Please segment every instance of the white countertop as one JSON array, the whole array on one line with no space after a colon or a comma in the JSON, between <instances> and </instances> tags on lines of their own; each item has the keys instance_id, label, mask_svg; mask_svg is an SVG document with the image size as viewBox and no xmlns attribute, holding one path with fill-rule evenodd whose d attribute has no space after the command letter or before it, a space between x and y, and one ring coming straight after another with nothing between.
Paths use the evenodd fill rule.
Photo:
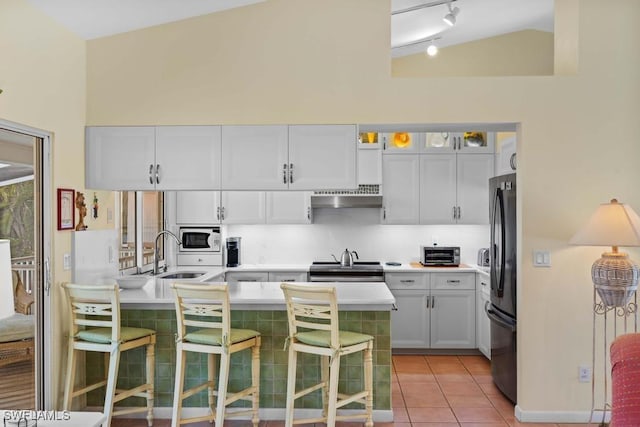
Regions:
<instances>
[{"instance_id":1,"label":"white countertop","mask_svg":"<svg viewBox=\"0 0 640 427\"><path fill-rule=\"evenodd\" d=\"M391 309L395 303L395 299L384 282L333 282L323 283L297 282L300 284L314 286L336 286L338 302L340 310L367 311L386 311ZM229 286L230 301L233 309L268 310L285 310L284 296L280 287L280 282L239 282ZM121 289L120 294L120 302L124 309L138 308L145 309L173 309L174 299L173 292L170 288L170 283L174 281L155 278L150 278L146 284L140 289ZM201 280L195 279L188 282L202 282ZM185 279L179 282L187 282Z\"/></svg>"},{"instance_id":2,"label":"white countertop","mask_svg":"<svg viewBox=\"0 0 640 427\"><path fill-rule=\"evenodd\" d=\"M281 272L302 272L309 271L310 264L242 264L236 267L219 267L225 272L232 272L236 271L245 272L262 272L266 271ZM481 269L489 269L486 267L480 267L474 264L464 265L457 267L415 267L408 263L403 263L399 266L390 266L382 262L381 264L385 272L471 272L483 271Z\"/></svg>"},{"instance_id":3,"label":"white countertop","mask_svg":"<svg viewBox=\"0 0 640 427\"><path fill-rule=\"evenodd\" d=\"M458 267L415 267L408 263L403 263L399 266L390 266L383 263L383 266L385 273L402 272L428 273L437 272L447 272L454 273L469 272L474 273L478 271L477 266L473 265L462 265Z\"/></svg>"}]
</instances>

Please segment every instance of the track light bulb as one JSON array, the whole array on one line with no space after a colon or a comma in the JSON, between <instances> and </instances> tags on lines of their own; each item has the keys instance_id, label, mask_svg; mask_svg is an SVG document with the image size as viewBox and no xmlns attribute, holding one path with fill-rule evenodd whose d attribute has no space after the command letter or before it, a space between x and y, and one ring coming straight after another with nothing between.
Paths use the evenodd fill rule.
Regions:
<instances>
[{"instance_id":1,"label":"track light bulb","mask_svg":"<svg viewBox=\"0 0 640 427\"><path fill-rule=\"evenodd\" d=\"M427 47L426 51L427 55L432 56L433 56L437 55L438 51L438 47L434 44L432 43Z\"/></svg>"}]
</instances>

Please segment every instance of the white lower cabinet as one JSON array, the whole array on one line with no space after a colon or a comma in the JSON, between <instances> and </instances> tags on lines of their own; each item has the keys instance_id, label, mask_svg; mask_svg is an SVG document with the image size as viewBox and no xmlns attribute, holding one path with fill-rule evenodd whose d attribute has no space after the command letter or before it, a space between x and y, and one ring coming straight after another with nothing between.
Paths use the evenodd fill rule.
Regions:
<instances>
[{"instance_id":1,"label":"white lower cabinet","mask_svg":"<svg viewBox=\"0 0 640 427\"><path fill-rule=\"evenodd\" d=\"M268 278L269 282L308 282L308 275L307 271L300 271L298 272L268 272Z\"/></svg>"},{"instance_id":2,"label":"white lower cabinet","mask_svg":"<svg viewBox=\"0 0 640 427\"><path fill-rule=\"evenodd\" d=\"M479 351L489 359L491 358L491 346L490 321L485 310L485 306L490 300L490 284L488 274L477 273L476 299L477 303L476 310L476 326L477 344Z\"/></svg>"},{"instance_id":3,"label":"white lower cabinet","mask_svg":"<svg viewBox=\"0 0 640 427\"><path fill-rule=\"evenodd\" d=\"M237 282L265 282L269 281L269 276L268 272L248 272L235 271L231 272L225 272L225 280L229 285L237 284Z\"/></svg>"},{"instance_id":4,"label":"white lower cabinet","mask_svg":"<svg viewBox=\"0 0 640 427\"><path fill-rule=\"evenodd\" d=\"M402 348L467 349L476 348L475 273L386 273L385 280L396 300L397 309L391 313L392 348Z\"/></svg>"}]
</instances>

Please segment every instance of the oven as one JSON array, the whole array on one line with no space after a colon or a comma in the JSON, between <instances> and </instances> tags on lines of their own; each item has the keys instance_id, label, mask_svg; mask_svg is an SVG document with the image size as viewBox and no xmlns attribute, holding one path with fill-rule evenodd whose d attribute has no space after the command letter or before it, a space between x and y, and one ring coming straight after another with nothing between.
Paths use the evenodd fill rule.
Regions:
<instances>
[{"instance_id":1,"label":"oven","mask_svg":"<svg viewBox=\"0 0 640 427\"><path fill-rule=\"evenodd\" d=\"M421 264L425 266L458 266L460 263L460 247L423 246L421 246L420 259Z\"/></svg>"},{"instance_id":2,"label":"oven","mask_svg":"<svg viewBox=\"0 0 640 427\"><path fill-rule=\"evenodd\" d=\"M221 230L219 226L203 226L201 227L181 227L179 230L179 237L181 244L179 248L179 253L191 253L195 252L202 253L221 253Z\"/></svg>"},{"instance_id":3,"label":"oven","mask_svg":"<svg viewBox=\"0 0 640 427\"><path fill-rule=\"evenodd\" d=\"M338 262L313 262L309 269L309 282L384 282L384 273L383 268L380 262L355 261L352 266L344 267Z\"/></svg>"}]
</instances>

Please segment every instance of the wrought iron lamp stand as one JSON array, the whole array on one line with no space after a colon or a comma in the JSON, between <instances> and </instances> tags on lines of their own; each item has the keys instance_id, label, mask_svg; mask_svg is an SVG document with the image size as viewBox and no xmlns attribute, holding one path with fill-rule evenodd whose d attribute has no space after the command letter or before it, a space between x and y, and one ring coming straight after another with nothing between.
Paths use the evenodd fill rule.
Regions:
<instances>
[{"instance_id":1,"label":"wrought iron lamp stand","mask_svg":"<svg viewBox=\"0 0 640 427\"><path fill-rule=\"evenodd\" d=\"M638 321L637 314L638 310L637 299L637 293L634 293L632 301L620 306L608 306L600 299L594 286L593 295L593 331L592 352L591 409L589 423L594 423L594 416L598 410L602 412L602 418L597 426L605 426L609 425L605 421L607 411L611 411L611 405L608 401L608 380L610 372L609 359L609 340L614 340L617 336L628 333L638 332ZM597 334L596 327L596 317L601 317L602 321L602 346L603 404L602 408L595 408L595 398L596 393L595 384ZM608 333L611 327L612 333Z\"/></svg>"}]
</instances>

